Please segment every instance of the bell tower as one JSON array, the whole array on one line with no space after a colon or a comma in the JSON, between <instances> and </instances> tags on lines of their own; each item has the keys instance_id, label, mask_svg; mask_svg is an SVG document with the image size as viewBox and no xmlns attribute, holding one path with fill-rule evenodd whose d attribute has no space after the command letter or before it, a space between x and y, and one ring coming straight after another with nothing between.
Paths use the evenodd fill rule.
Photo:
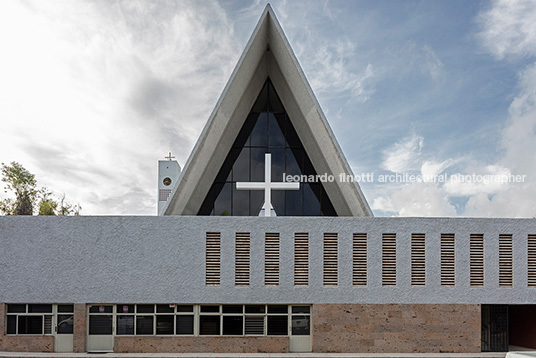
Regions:
<instances>
[{"instance_id":1,"label":"bell tower","mask_svg":"<svg viewBox=\"0 0 536 358\"><path fill-rule=\"evenodd\" d=\"M166 204L170 197L174 187L176 186L181 170L180 166L171 154L170 151L168 155L164 160L158 160L158 190L157 197L158 203L157 208L158 212L157 213L160 217L163 213Z\"/></svg>"}]
</instances>

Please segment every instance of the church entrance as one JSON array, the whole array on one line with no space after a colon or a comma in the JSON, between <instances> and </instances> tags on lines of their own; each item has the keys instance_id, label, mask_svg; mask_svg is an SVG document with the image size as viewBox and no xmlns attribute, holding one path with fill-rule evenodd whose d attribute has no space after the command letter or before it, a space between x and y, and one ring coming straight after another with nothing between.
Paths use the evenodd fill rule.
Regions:
<instances>
[{"instance_id":1,"label":"church entrance","mask_svg":"<svg viewBox=\"0 0 536 358\"><path fill-rule=\"evenodd\" d=\"M500 352L530 349L536 349L536 305L481 305L482 317L482 351L495 352Z\"/></svg>"},{"instance_id":2,"label":"church entrance","mask_svg":"<svg viewBox=\"0 0 536 358\"><path fill-rule=\"evenodd\" d=\"M516 350L519 348L525 348L536 349L536 305L509 305L509 318L508 320L510 340L509 338L510 350Z\"/></svg>"},{"instance_id":3,"label":"church entrance","mask_svg":"<svg viewBox=\"0 0 536 358\"><path fill-rule=\"evenodd\" d=\"M484 352L504 352L508 351L509 345L509 337L508 330L509 326L508 321L508 305L481 305L481 350Z\"/></svg>"}]
</instances>

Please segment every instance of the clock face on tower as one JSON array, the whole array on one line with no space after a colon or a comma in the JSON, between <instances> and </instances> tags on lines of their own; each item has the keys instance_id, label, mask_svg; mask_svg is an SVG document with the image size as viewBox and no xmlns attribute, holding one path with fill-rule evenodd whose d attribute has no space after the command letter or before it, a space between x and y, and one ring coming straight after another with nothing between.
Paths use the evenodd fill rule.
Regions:
<instances>
[{"instance_id":1,"label":"clock face on tower","mask_svg":"<svg viewBox=\"0 0 536 358\"><path fill-rule=\"evenodd\" d=\"M163 183L165 186L169 186L172 182L171 178L167 177L163 179Z\"/></svg>"}]
</instances>

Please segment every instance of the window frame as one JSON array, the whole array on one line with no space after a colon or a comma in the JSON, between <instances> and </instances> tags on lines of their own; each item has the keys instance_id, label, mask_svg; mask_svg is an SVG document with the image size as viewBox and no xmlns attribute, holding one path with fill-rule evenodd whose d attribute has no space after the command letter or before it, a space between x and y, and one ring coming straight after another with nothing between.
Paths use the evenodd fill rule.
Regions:
<instances>
[{"instance_id":1,"label":"window frame","mask_svg":"<svg viewBox=\"0 0 536 358\"><path fill-rule=\"evenodd\" d=\"M60 303L56 304L44 303L5 303L5 329L3 333L7 336L19 336L23 337L32 336L36 337L49 336L54 336L58 334L57 329L58 319L58 315L74 315L74 304L70 303ZM19 333L19 317L42 317L41 328L41 333ZM51 312L29 312L30 305L51 305ZM9 305L25 305L25 312L9 312ZM9 328L8 323L9 317L15 317L15 333L8 333ZM58 306L73 306L73 310L70 312L59 312ZM47 318L48 317L50 324L50 332L46 332Z\"/></svg>"},{"instance_id":2,"label":"window frame","mask_svg":"<svg viewBox=\"0 0 536 358\"><path fill-rule=\"evenodd\" d=\"M120 337L190 337L194 336L205 337L261 337L265 336L276 337L286 337L293 336L292 331L292 316L308 316L310 324L309 331L310 336L312 333L312 304L174 304L173 312L165 313L157 312L157 306L163 304L150 304L154 308L152 313L141 312L137 312L138 304L87 304L87 332L89 332L89 315L112 315L112 335ZM287 333L280 335L268 335L268 317L283 316L287 317ZM219 317L219 334L201 334L201 316L215 316ZM230 334L223 334L224 330L224 317L231 317L238 316L242 317L242 335ZM157 334L157 316L162 315L173 316L173 334ZM193 316L193 334L177 334L177 316ZM248 317L262 317L263 321L263 334L246 334L246 321ZM137 317L153 316L153 329L152 334L136 334L137 324ZM133 316L133 334L118 334L118 326L117 322L118 316ZM112 312L90 312L91 307L97 306L112 306ZM224 306L241 306L241 313L224 312ZM246 313L246 306L256 306L263 307L263 312ZM269 306L279 306L288 308L286 313L278 312L269 312ZM309 313L293 313L293 307L308 307ZM218 312L202 312L202 306L211 306L218 307ZM133 306L132 312L120 312L119 306ZM184 312L179 312L180 306L192 306L192 311Z\"/></svg>"}]
</instances>

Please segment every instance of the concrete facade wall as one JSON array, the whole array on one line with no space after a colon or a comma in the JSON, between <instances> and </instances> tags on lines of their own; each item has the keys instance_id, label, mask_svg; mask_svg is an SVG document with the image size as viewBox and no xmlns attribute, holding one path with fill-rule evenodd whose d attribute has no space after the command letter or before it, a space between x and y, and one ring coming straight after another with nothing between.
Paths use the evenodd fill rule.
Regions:
<instances>
[{"instance_id":1,"label":"concrete facade wall","mask_svg":"<svg viewBox=\"0 0 536 358\"><path fill-rule=\"evenodd\" d=\"M10 287L0 291L0 302L19 303L240 303L324 304L331 303L378 304L536 304L535 288L527 287L527 235L536 233L536 220L532 219L339 218L247 217L0 217L0 287ZM235 236L237 232L251 232L251 284L247 286L234 286ZM298 232L308 232L310 251L310 281L308 286L293 286L294 234ZM454 233L456 237L456 286L443 288L440 283L440 233ZM264 286L264 239L267 232L280 232L280 286ZM208 287L205 282L205 254L206 232L221 232L221 285ZM352 234L361 232L368 233L368 269L367 286L352 286ZM469 236L472 232L484 234L485 272L484 287L469 287ZM382 286L381 273L382 233L397 233L397 283L395 287ZM338 232L338 286L323 286L323 235L327 232ZM426 233L426 285L422 287L411 286L411 233ZM498 287L498 234L513 234L513 287Z\"/></svg>"},{"instance_id":2,"label":"concrete facade wall","mask_svg":"<svg viewBox=\"0 0 536 358\"><path fill-rule=\"evenodd\" d=\"M328 305L314 305L312 314L314 327L313 352L337 353L342 352L379 353L397 352L401 353L438 352L481 352L481 313L479 305L399 305L392 304L382 305L341 304Z\"/></svg>"}]
</instances>

